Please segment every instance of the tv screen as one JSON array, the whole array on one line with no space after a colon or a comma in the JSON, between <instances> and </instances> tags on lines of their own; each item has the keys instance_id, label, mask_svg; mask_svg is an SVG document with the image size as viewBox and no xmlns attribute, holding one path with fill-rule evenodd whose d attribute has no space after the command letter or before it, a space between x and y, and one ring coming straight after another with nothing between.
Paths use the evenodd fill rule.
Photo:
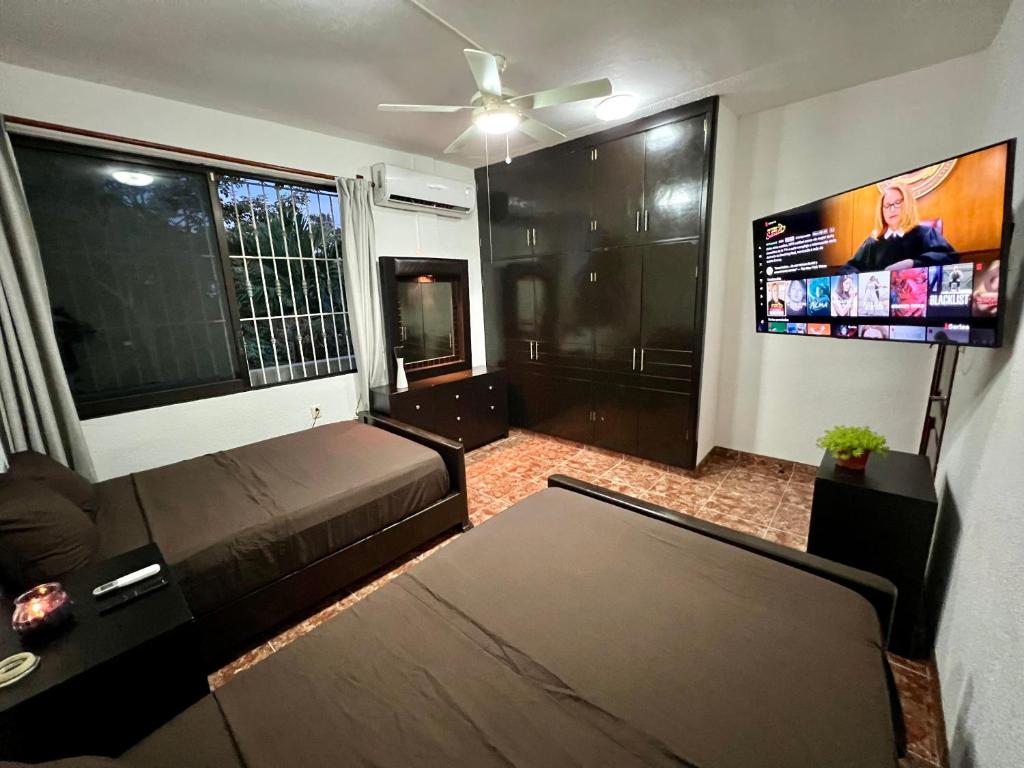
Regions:
<instances>
[{"instance_id":1,"label":"tv screen","mask_svg":"<svg viewBox=\"0 0 1024 768\"><path fill-rule=\"evenodd\" d=\"M1004 270L1011 228L1010 209L1014 139L910 171L753 222L757 332L769 333L997 347L1001 342L1001 310L1005 294Z\"/></svg>"}]
</instances>

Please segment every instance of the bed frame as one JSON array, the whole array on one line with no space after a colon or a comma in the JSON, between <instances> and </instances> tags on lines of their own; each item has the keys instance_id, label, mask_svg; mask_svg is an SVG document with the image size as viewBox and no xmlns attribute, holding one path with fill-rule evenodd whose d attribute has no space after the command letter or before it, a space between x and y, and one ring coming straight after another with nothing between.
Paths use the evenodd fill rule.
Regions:
<instances>
[{"instance_id":1,"label":"bed frame","mask_svg":"<svg viewBox=\"0 0 1024 768\"><path fill-rule=\"evenodd\" d=\"M361 412L358 417L361 422L395 434L432 449L441 456L449 475L450 490L446 496L426 508L212 612L196 617L208 671L212 672L287 627L308 616L333 599L348 586L447 531L455 529L466 531L472 527L468 515L467 487L463 446L457 442L389 418Z\"/></svg>"},{"instance_id":2,"label":"bed frame","mask_svg":"<svg viewBox=\"0 0 1024 768\"><path fill-rule=\"evenodd\" d=\"M882 577L728 528L564 475L557 474L549 477L547 486L572 491L669 524L674 525L763 556L841 585L864 597L872 606L877 616L883 640L883 650L888 647L898 590L893 583ZM901 705L892 672L886 660L884 666L887 679L894 731L900 758L906 755L906 734Z\"/></svg>"}]
</instances>

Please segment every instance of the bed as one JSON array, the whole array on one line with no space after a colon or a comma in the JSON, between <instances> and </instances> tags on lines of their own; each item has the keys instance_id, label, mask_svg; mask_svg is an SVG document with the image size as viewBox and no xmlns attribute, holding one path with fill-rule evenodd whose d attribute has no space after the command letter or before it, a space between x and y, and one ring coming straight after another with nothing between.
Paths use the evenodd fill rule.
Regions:
<instances>
[{"instance_id":1,"label":"bed","mask_svg":"<svg viewBox=\"0 0 1024 768\"><path fill-rule=\"evenodd\" d=\"M447 546L328 622L241 674L129 750L115 765L155 768L217 765L256 768L282 766L403 765L667 765L705 768L895 766L900 747L900 718L884 651L895 595L891 582L567 478L554 476L546 489L521 501L492 521Z\"/></svg>"},{"instance_id":2,"label":"bed","mask_svg":"<svg viewBox=\"0 0 1024 768\"><path fill-rule=\"evenodd\" d=\"M469 527L463 450L460 444L387 418L363 414L360 420L333 423L95 484L89 510L98 532L98 550L93 559L106 559L154 541L174 572L198 624L208 666L211 671L335 596L349 584L448 530Z\"/></svg>"}]
</instances>

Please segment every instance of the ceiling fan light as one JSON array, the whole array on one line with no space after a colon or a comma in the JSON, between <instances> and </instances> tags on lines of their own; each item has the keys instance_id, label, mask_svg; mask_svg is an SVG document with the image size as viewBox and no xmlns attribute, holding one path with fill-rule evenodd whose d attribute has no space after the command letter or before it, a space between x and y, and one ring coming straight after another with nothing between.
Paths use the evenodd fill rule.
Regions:
<instances>
[{"instance_id":1,"label":"ceiling fan light","mask_svg":"<svg viewBox=\"0 0 1024 768\"><path fill-rule=\"evenodd\" d=\"M635 110L637 105L637 97L631 94L625 93L618 93L610 96L599 102L595 108L596 117L604 121L610 121L619 119L627 116Z\"/></svg>"},{"instance_id":2,"label":"ceiling fan light","mask_svg":"<svg viewBox=\"0 0 1024 768\"><path fill-rule=\"evenodd\" d=\"M520 115L514 109L489 109L481 111L474 115L473 121L476 126L486 133L498 135L507 134L517 127L521 119Z\"/></svg>"}]
</instances>

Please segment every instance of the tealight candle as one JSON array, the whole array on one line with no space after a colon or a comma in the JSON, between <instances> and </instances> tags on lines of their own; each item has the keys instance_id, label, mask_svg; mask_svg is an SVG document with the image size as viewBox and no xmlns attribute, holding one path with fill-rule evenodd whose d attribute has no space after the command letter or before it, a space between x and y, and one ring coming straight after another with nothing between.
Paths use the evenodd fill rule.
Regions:
<instances>
[{"instance_id":1,"label":"tealight candle","mask_svg":"<svg viewBox=\"0 0 1024 768\"><path fill-rule=\"evenodd\" d=\"M15 631L23 635L34 633L41 628L55 629L70 617L70 598L59 583L53 582L40 585L24 593L15 599L12 626Z\"/></svg>"}]
</instances>

